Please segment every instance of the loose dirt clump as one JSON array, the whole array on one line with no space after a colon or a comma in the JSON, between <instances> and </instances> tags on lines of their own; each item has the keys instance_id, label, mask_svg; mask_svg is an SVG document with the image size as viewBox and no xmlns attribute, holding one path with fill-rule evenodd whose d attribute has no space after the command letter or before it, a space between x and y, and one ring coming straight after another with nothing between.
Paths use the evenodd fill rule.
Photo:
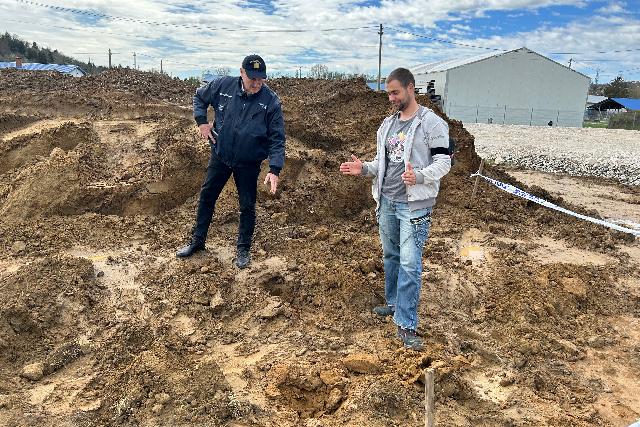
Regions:
<instances>
[{"instance_id":1,"label":"loose dirt clump","mask_svg":"<svg viewBox=\"0 0 640 427\"><path fill-rule=\"evenodd\" d=\"M10 113L0 113L0 131L3 135L8 133L16 129L36 121L40 119L35 116L21 115Z\"/></svg>"},{"instance_id":2,"label":"loose dirt clump","mask_svg":"<svg viewBox=\"0 0 640 427\"><path fill-rule=\"evenodd\" d=\"M96 285L92 263L85 259L59 256L37 260L30 264L21 266L17 271L3 275L0 290L3 296L0 306L0 347L2 351L0 374L4 384L25 365L35 362L43 363L43 374L48 374L58 370L76 356L80 350L74 350L68 347L68 342L77 342L82 330L96 318L89 318L102 295L101 289Z\"/></svg>"},{"instance_id":3,"label":"loose dirt clump","mask_svg":"<svg viewBox=\"0 0 640 427\"><path fill-rule=\"evenodd\" d=\"M376 129L390 111L386 94L371 92L361 80L339 81L282 78L268 82L281 96L286 121L287 159L275 197L260 184L252 266L241 272L232 266L239 208L232 179L221 194L205 251L183 261L173 254L190 233L211 147L198 137L188 109L194 87L158 74L119 69L91 77L73 78L47 73L0 71L0 97L6 110L0 128L0 293L0 425L87 426L415 426L424 424L424 368L435 369L438 426L618 426L640 417L638 395L640 308L640 249L637 240L518 199L480 182L474 199L471 194L480 159L474 150L474 140L461 123L444 117L456 142L455 166L443 181L425 253L419 331L427 346L422 353L401 348L392 322L377 318L370 309L384 301L384 272L369 179L341 176L338 165L354 154L368 161L374 157ZM581 213L585 208L565 202L542 186L529 188L498 167L486 166L485 173Z\"/></svg>"}]
</instances>

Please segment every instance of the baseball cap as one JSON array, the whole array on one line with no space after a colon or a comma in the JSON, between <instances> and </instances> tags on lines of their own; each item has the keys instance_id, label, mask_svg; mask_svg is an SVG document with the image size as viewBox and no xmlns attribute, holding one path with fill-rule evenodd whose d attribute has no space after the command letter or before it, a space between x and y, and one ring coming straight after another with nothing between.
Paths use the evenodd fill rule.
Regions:
<instances>
[{"instance_id":1,"label":"baseball cap","mask_svg":"<svg viewBox=\"0 0 640 427\"><path fill-rule=\"evenodd\" d=\"M250 56L245 57L242 63L242 67L250 79L258 78L267 79L266 69L266 65L263 59L258 55L248 55Z\"/></svg>"}]
</instances>

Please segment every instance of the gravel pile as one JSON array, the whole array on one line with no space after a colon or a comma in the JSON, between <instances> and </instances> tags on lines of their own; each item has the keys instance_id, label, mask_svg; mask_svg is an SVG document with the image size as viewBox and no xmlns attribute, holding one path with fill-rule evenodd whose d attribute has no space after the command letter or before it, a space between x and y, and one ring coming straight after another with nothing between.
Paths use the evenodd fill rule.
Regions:
<instances>
[{"instance_id":1,"label":"gravel pile","mask_svg":"<svg viewBox=\"0 0 640 427\"><path fill-rule=\"evenodd\" d=\"M632 185L640 185L640 131L613 129L545 127L510 125L465 124L465 128L475 137L476 152L482 157L497 164L503 163L528 169L554 173L562 173L574 176L593 176L614 179L622 183Z\"/></svg>"}]
</instances>

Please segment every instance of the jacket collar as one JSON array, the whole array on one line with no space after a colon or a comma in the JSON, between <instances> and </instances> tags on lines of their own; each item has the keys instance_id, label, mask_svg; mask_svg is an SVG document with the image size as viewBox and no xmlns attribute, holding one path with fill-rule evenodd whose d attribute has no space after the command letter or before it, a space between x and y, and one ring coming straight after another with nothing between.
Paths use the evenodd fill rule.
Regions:
<instances>
[{"instance_id":1,"label":"jacket collar","mask_svg":"<svg viewBox=\"0 0 640 427\"><path fill-rule=\"evenodd\" d=\"M254 99L258 97L263 91L265 89L265 85L263 82L263 84L259 91L254 94L249 94L245 91L242 79L239 75L238 80L238 86L237 95L248 99Z\"/></svg>"}]
</instances>

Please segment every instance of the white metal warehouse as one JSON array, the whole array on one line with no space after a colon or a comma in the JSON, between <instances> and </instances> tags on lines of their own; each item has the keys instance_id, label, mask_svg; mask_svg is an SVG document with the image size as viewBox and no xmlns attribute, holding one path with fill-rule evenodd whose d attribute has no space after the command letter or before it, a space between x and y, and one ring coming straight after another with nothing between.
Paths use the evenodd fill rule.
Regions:
<instances>
[{"instance_id":1,"label":"white metal warehouse","mask_svg":"<svg viewBox=\"0 0 640 427\"><path fill-rule=\"evenodd\" d=\"M581 127L584 114L590 78L527 48L523 47L508 52L492 53L465 59L448 60L415 66L411 70L416 80L416 87L423 93L429 82L434 81L435 94L441 96L444 110L449 117L466 122L564 126Z\"/></svg>"}]
</instances>

